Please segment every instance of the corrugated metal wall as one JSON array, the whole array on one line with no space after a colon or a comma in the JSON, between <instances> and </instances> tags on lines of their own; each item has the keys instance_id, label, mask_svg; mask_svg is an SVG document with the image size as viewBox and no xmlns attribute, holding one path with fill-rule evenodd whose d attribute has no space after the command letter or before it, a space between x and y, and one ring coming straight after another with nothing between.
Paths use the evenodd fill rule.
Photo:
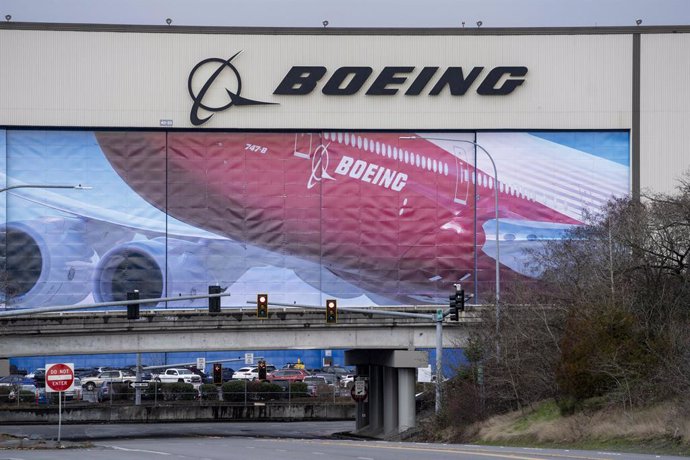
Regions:
<instances>
[{"instance_id":1,"label":"corrugated metal wall","mask_svg":"<svg viewBox=\"0 0 690 460\"><path fill-rule=\"evenodd\" d=\"M642 35L641 40L641 82L640 119L641 123L640 138L640 177L642 190L667 192L672 191L677 184L677 180L690 166L690 34L660 34L658 35Z\"/></svg>"},{"instance_id":2,"label":"corrugated metal wall","mask_svg":"<svg viewBox=\"0 0 690 460\"><path fill-rule=\"evenodd\" d=\"M196 35L149 33L0 30L0 58L4 64L0 73L0 125L62 126L159 127L161 119L172 119L175 127L191 127L189 115L192 102L187 89L187 79L194 65L209 57L227 58L240 51L244 52L233 61L242 77L242 96L281 105L243 106L216 113L204 128L337 129L627 129L631 122L631 35L450 36L354 35L318 36L292 35ZM508 96L481 96L476 93L478 80L465 96L450 96L446 88L438 97L426 94L447 66L462 66L466 76L473 66L484 66L480 79L496 66L525 66L529 68L525 83ZM396 96L365 96L367 85L354 96L326 96L320 93L323 84L339 66L371 66L375 73L366 81L369 85L384 66L415 66L415 70ZM292 65L327 66L328 72L314 92L307 96L277 96L273 92ZM420 96L404 96L404 90L423 66L441 66L436 76Z\"/></svg>"},{"instance_id":3,"label":"corrugated metal wall","mask_svg":"<svg viewBox=\"0 0 690 460\"><path fill-rule=\"evenodd\" d=\"M244 52L233 61L242 77L242 96L280 105L244 106L216 113L202 128L233 129L458 129L632 129L632 33L599 34L481 35L386 35L196 34L136 32L85 31L3 29L0 37L0 126L104 127L160 127L160 120L172 120L174 127L190 127L191 100L186 83L192 67L208 57L227 58L240 50ZM690 33L641 33L640 152L640 182L642 190L671 191L679 175L689 167L690 108ZM437 75L420 96L404 96L404 90L424 66L462 66L467 73L473 66L484 66L483 77L492 67L501 65L525 66L530 68L524 84L507 96L481 96L476 93L477 81L465 96L450 96L447 89L439 96L426 96ZM372 66L375 74L385 66L415 66L396 96L365 96L366 86L354 96L325 96L319 91L338 66ZM292 65L326 66L329 72L309 96L274 96L275 89Z\"/></svg>"}]
</instances>

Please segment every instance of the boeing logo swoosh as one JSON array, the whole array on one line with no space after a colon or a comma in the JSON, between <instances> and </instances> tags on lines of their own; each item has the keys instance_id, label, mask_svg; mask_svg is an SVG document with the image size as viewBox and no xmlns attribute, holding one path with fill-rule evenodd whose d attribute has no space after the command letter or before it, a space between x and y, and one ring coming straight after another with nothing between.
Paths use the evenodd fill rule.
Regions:
<instances>
[{"instance_id":1,"label":"boeing logo swoosh","mask_svg":"<svg viewBox=\"0 0 690 460\"><path fill-rule=\"evenodd\" d=\"M312 157L312 161L311 174L307 184L307 188L310 189L314 187L316 183L321 181L323 179L334 180L336 179L329 175L327 171L329 163L328 145L321 144L316 148Z\"/></svg>"},{"instance_id":2,"label":"boeing logo swoosh","mask_svg":"<svg viewBox=\"0 0 690 460\"><path fill-rule=\"evenodd\" d=\"M241 97L242 84L240 75L235 66L230 62L241 53L241 51L226 60L219 58L210 58L203 60L196 65L189 74L188 83L188 90L193 102L190 114L190 121L195 126L200 126L209 120L215 112L220 112L228 109L233 106L254 105L274 105L275 103L254 100ZM227 103L218 107L214 107L204 104L203 100L209 90L217 79L227 67L231 72L230 77L234 77L234 81L229 81L230 85L226 84L224 88L229 98ZM205 65L218 64L217 68L206 81L199 91L195 93L193 85L194 74ZM212 113L208 116L204 118L199 118L199 108ZM237 86L234 92L227 87ZM228 75L227 71L224 75Z\"/></svg>"}]
</instances>

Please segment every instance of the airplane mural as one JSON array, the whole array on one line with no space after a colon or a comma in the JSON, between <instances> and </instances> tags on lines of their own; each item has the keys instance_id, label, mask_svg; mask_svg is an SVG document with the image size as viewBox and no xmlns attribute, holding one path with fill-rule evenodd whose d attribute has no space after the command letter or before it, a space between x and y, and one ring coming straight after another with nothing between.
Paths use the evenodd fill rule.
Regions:
<instances>
[{"instance_id":1,"label":"airplane mural","mask_svg":"<svg viewBox=\"0 0 690 460\"><path fill-rule=\"evenodd\" d=\"M122 300L130 290L139 289L144 298L202 293L216 283L232 295L223 304L243 305L258 292L270 292L272 301L321 304L326 297L337 297L347 305L444 303L454 282L469 272L483 297L494 289L497 226L502 280L513 283L534 275L523 250L563 236L572 226L582 224L585 213L597 211L610 197L628 194L628 132L503 132L439 133L324 132L296 133L246 132L46 131L0 131L0 146L6 185L80 182L94 187L87 192L16 189L1 196L4 213L0 254L4 269L8 305L25 307ZM486 155L470 143L475 141L487 150L497 165L498 183ZM499 203L496 221L495 192Z\"/></svg>"}]
</instances>

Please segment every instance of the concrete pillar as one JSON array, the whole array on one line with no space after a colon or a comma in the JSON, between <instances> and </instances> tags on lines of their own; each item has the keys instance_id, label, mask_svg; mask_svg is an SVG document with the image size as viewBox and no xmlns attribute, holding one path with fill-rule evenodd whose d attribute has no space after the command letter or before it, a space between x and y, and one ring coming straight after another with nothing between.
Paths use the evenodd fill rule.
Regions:
<instances>
[{"instance_id":1,"label":"concrete pillar","mask_svg":"<svg viewBox=\"0 0 690 460\"><path fill-rule=\"evenodd\" d=\"M409 368L398 368L398 408L399 414L398 431L403 432L410 428L414 427L416 423L415 418L416 409L415 404L415 369Z\"/></svg>"},{"instance_id":2,"label":"concrete pillar","mask_svg":"<svg viewBox=\"0 0 690 460\"><path fill-rule=\"evenodd\" d=\"M368 395L369 403L369 413L370 417L369 424L369 434L373 435L383 431L383 413L383 370L382 366L376 365L371 365L370 369Z\"/></svg>"},{"instance_id":3,"label":"concrete pillar","mask_svg":"<svg viewBox=\"0 0 690 460\"><path fill-rule=\"evenodd\" d=\"M355 428L357 432L363 429L368 426L369 422L368 411L369 404L364 402L356 402L356 423ZM356 365L356 376L367 376L369 367L368 365Z\"/></svg>"},{"instance_id":4,"label":"concrete pillar","mask_svg":"<svg viewBox=\"0 0 690 460\"><path fill-rule=\"evenodd\" d=\"M383 422L385 434L398 433L398 378L397 369L386 366L383 369L383 406L384 418Z\"/></svg>"}]
</instances>

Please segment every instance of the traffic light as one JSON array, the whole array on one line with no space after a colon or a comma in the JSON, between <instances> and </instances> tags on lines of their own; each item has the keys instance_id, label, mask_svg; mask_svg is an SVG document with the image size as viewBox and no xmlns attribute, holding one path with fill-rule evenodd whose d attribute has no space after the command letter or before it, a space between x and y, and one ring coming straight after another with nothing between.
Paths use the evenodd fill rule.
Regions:
<instances>
[{"instance_id":1,"label":"traffic light","mask_svg":"<svg viewBox=\"0 0 690 460\"><path fill-rule=\"evenodd\" d=\"M460 288L460 289L456 291L456 299L457 307L458 311L464 312L465 310L465 293L464 289Z\"/></svg>"},{"instance_id":2,"label":"traffic light","mask_svg":"<svg viewBox=\"0 0 690 460\"><path fill-rule=\"evenodd\" d=\"M337 323L337 301L334 299L327 299L326 304L326 323Z\"/></svg>"},{"instance_id":3,"label":"traffic light","mask_svg":"<svg viewBox=\"0 0 690 460\"><path fill-rule=\"evenodd\" d=\"M260 319L268 319L268 294L257 294L257 317Z\"/></svg>"},{"instance_id":4,"label":"traffic light","mask_svg":"<svg viewBox=\"0 0 690 460\"><path fill-rule=\"evenodd\" d=\"M140 306L137 302L136 304L127 304L127 320L134 320L139 319L140 315ZM131 292L127 292L127 301L133 300L137 300L140 298L138 289Z\"/></svg>"},{"instance_id":5,"label":"traffic light","mask_svg":"<svg viewBox=\"0 0 690 460\"><path fill-rule=\"evenodd\" d=\"M222 383L222 364L220 363L214 363L213 368L213 380L214 384L219 385L223 384Z\"/></svg>"},{"instance_id":6,"label":"traffic light","mask_svg":"<svg viewBox=\"0 0 690 460\"><path fill-rule=\"evenodd\" d=\"M266 380L267 376L266 362L264 360L260 360L259 362L258 360L258 379L261 380Z\"/></svg>"},{"instance_id":7,"label":"traffic light","mask_svg":"<svg viewBox=\"0 0 690 460\"><path fill-rule=\"evenodd\" d=\"M453 321L458 321L459 317L458 315L457 292L455 292L457 293L449 296L450 318Z\"/></svg>"},{"instance_id":8,"label":"traffic light","mask_svg":"<svg viewBox=\"0 0 690 460\"><path fill-rule=\"evenodd\" d=\"M220 313L221 309L221 297L208 297L208 303L209 313ZM216 286L208 286L208 294L220 294L221 290L220 286L214 285Z\"/></svg>"}]
</instances>

